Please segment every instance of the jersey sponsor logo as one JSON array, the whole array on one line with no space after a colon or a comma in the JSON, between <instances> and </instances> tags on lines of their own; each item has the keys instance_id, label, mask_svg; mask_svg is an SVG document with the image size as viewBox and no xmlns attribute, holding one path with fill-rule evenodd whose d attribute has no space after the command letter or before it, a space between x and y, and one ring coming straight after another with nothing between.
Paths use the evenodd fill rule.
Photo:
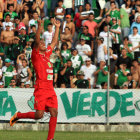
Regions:
<instances>
[{"instance_id":1,"label":"jersey sponsor logo","mask_svg":"<svg viewBox=\"0 0 140 140\"><path fill-rule=\"evenodd\" d=\"M50 62L48 62L48 65L51 69L52 66Z\"/></svg>"},{"instance_id":2,"label":"jersey sponsor logo","mask_svg":"<svg viewBox=\"0 0 140 140\"><path fill-rule=\"evenodd\" d=\"M53 80L53 75L48 74L47 79L48 80Z\"/></svg>"},{"instance_id":3,"label":"jersey sponsor logo","mask_svg":"<svg viewBox=\"0 0 140 140\"><path fill-rule=\"evenodd\" d=\"M53 73L53 70L47 69L47 71L46 69L47 73Z\"/></svg>"}]
</instances>

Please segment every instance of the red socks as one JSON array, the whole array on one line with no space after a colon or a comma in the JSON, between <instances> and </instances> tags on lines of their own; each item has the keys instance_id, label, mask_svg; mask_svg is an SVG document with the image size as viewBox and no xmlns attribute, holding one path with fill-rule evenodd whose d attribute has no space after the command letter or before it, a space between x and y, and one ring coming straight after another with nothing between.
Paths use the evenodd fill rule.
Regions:
<instances>
[{"instance_id":1,"label":"red socks","mask_svg":"<svg viewBox=\"0 0 140 140\"><path fill-rule=\"evenodd\" d=\"M20 119L35 119L35 112L22 113L18 112L17 114L17 118Z\"/></svg>"},{"instance_id":2,"label":"red socks","mask_svg":"<svg viewBox=\"0 0 140 140\"><path fill-rule=\"evenodd\" d=\"M49 125L49 129L48 136L47 140L52 140L54 137L55 130L57 122L57 117L51 117L50 120Z\"/></svg>"},{"instance_id":3,"label":"red socks","mask_svg":"<svg viewBox=\"0 0 140 140\"><path fill-rule=\"evenodd\" d=\"M56 126L57 122L57 117L51 117L49 123L49 129L48 136L47 140L52 140L54 136ZM17 113L17 118L20 119L35 119L35 112L22 113L18 112L20 113Z\"/></svg>"}]
</instances>

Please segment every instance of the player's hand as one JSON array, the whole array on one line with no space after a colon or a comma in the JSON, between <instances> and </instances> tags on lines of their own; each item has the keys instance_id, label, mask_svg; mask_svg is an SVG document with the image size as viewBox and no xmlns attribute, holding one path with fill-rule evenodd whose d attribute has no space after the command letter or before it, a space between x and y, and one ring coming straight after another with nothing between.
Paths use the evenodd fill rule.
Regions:
<instances>
[{"instance_id":1,"label":"player's hand","mask_svg":"<svg viewBox=\"0 0 140 140\"><path fill-rule=\"evenodd\" d=\"M61 24L60 21L56 20L54 20L54 24L56 28L57 26L59 28Z\"/></svg>"}]
</instances>

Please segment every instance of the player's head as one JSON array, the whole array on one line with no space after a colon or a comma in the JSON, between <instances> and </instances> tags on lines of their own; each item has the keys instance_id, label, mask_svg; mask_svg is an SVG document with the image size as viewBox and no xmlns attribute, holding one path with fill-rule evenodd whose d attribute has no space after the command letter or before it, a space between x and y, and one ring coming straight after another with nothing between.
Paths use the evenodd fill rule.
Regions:
<instances>
[{"instance_id":1,"label":"player's head","mask_svg":"<svg viewBox=\"0 0 140 140\"><path fill-rule=\"evenodd\" d=\"M44 39L40 40L39 46L39 50L44 52L45 51L46 51L45 41L43 40Z\"/></svg>"},{"instance_id":2,"label":"player's head","mask_svg":"<svg viewBox=\"0 0 140 140\"><path fill-rule=\"evenodd\" d=\"M26 59L23 59L22 62L22 66L25 67L26 67L28 63Z\"/></svg>"}]
</instances>

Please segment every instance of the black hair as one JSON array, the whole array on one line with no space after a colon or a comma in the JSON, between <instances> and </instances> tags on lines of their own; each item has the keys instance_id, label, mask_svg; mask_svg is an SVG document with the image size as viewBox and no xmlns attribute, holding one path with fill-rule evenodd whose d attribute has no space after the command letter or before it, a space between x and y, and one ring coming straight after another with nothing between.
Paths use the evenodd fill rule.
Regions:
<instances>
[{"instance_id":1,"label":"black hair","mask_svg":"<svg viewBox=\"0 0 140 140\"><path fill-rule=\"evenodd\" d=\"M11 19L11 15L10 14L6 14L6 18L8 15Z\"/></svg>"},{"instance_id":2,"label":"black hair","mask_svg":"<svg viewBox=\"0 0 140 140\"><path fill-rule=\"evenodd\" d=\"M128 73L127 76L132 76L132 74L130 73Z\"/></svg>"},{"instance_id":3,"label":"black hair","mask_svg":"<svg viewBox=\"0 0 140 140\"><path fill-rule=\"evenodd\" d=\"M110 5L113 3L116 5L115 1L111 1L113 2L110 2Z\"/></svg>"},{"instance_id":4,"label":"black hair","mask_svg":"<svg viewBox=\"0 0 140 140\"><path fill-rule=\"evenodd\" d=\"M67 28L70 32L70 29L67 25L65 28Z\"/></svg>"},{"instance_id":5,"label":"black hair","mask_svg":"<svg viewBox=\"0 0 140 140\"><path fill-rule=\"evenodd\" d=\"M134 61L138 62L138 60L137 59L133 59L132 62L133 64Z\"/></svg>"},{"instance_id":6,"label":"black hair","mask_svg":"<svg viewBox=\"0 0 140 140\"><path fill-rule=\"evenodd\" d=\"M83 28L86 27L84 28L89 29L88 26L83 26Z\"/></svg>"},{"instance_id":7,"label":"black hair","mask_svg":"<svg viewBox=\"0 0 140 140\"><path fill-rule=\"evenodd\" d=\"M31 29L34 27L37 28L35 27L37 26L33 25L32 24Z\"/></svg>"},{"instance_id":8,"label":"black hair","mask_svg":"<svg viewBox=\"0 0 140 140\"><path fill-rule=\"evenodd\" d=\"M14 19L20 19L19 16L15 16Z\"/></svg>"},{"instance_id":9,"label":"black hair","mask_svg":"<svg viewBox=\"0 0 140 140\"><path fill-rule=\"evenodd\" d=\"M27 64L29 62L25 59L22 59L22 61L26 61Z\"/></svg>"},{"instance_id":10,"label":"black hair","mask_svg":"<svg viewBox=\"0 0 140 140\"><path fill-rule=\"evenodd\" d=\"M128 36L126 36L122 39L125 40L125 39L129 40Z\"/></svg>"},{"instance_id":11,"label":"black hair","mask_svg":"<svg viewBox=\"0 0 140 140\"><path fill-rule=\"evenodd\" d=\"M51 25L52 26L54 24L50 23L46 26L50 26Z\"/></svg>"},{"instance_id":12,"label":"black hair","mask_svg":"<svg viewBox=\"0 0 140 140\"><path fill-rule=\"evenodd\" d=\"M91 8L91 4L88 2L84 5L88 5L86 4L90 5Z\"/></svg>"},{"instance_id":13,"label":"black hair","mask_svg":"<svg viewBox=\"0 0 140 140\"><path fill-rule=\"evenodd\" d=\"M58 0L58 3L61 2L63 3L63 0Z\"/></svg>"},{"instance_id":14,"label":"black hair","mask_svg":"<svg viewBox=\"0 0 140 140\"><path fill-rule=\"evenodd\" d=\"M134 25L133 30L134 28L138 30L139 29L135 26Z\"/></svg>"},{"instance_id":15,"label":"black hair","mask_svg":"<svg viewBox=\"0 0 140 140\"><path fill-rule=\"evenodd\" d=\"M63 50L63 46L65 46L66 45L68 49L68 44L65 42L63 42L61 46L61 50Z\"/></svg>"},{"instance_id":16,"label":"black hair","mask_svg":"<svg viewBox=\"0 0 140 140\"><path fill-rule=\"evenodd\" d=\"M89 17L91 15L95 16L94 15L93 13L89 13Z\"/></svg>"}]
</instances>

